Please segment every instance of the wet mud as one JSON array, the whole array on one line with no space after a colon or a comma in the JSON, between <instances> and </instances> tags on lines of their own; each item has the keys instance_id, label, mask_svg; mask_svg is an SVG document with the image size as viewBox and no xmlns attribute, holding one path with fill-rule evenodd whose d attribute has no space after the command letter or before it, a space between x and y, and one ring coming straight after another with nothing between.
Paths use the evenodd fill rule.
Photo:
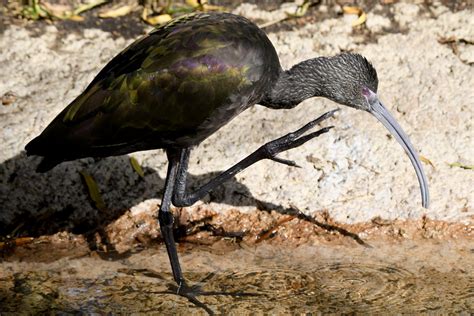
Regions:
<instances>
[{"instance_id":1,"label":"wet mud","mask_svg":"<svg viewBox=\"0 0 474 316\"><path fill-rule=\"evenodd\" d=\"M247 213L232 211L220 213L204 208L192 210L175 209L180 256L186 279L200 290L199 304L176 295L177 288L172 278L165 249L161 241L153 214L127 214L103 229L104 235L96 234L92 242L84 236L64 232L49 236L5 240L2 244L2 262L0 266L0 304L2 312L32 314L49 312L66 313L126 313L205 314L211 311L218 314L283 313L375 313L388 311L392 314L407 313L470 313L474 311L474 227L425 219L414 221L388 221L376 218L372 222L353 225L337 223L323 213L317 218L309 218L297 212L286 214L257 210Z\"/></svg>"}]
</instances>

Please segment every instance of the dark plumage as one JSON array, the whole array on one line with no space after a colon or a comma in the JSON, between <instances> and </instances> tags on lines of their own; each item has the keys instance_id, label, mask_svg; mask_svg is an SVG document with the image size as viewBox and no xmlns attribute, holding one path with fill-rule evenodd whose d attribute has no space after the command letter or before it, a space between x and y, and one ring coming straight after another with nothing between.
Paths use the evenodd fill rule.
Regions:
<instances>
[{"instance_id":1,"label":"dark plumage","mask_svg":"<svg viewBox=\"0 0 474 316\"><path fill-rule=\"evenodd\" d=\"M296 131L264 145L246 158L194 192L186 193L186 178L190 150L247 108L257 103L274 109L291 108L308 98L319 96L328 98L338 103L370 112L379 119L403 146L414 166L421 188L423 205L427 207L429 199L427 183L420 161L408 138L376 96L378 82L376 70L365 58L357 54L342 54L332 57L320 57L301 62L286 71L282 70L275 49L263 31L243 17L224 13L204 13L182 17L156 29L135 42L111 60L83 92L53 120L43 133L26 146L27 154L45 157L37 171L46 171L59 163L84 157L120 155L136 151L161 148L166 150L169 162L164 194L159 213L160 225L172 266L174 278L180 284L179 293L192 297L192 289L186 286L180 268L172 232L173 218L169 209L171 202L178 206L186 206L194 203L215 187L259 160L268 159L293 166L294 162L275 157L278 153L296 147L329 130L329 128L304 134L318 123L331 116L335 111L329 112Z\"/></svg>"},{"instance_id":2,"label":"dark plumage","mask_svg":"<svg viewBox=\"0 0 474 316\"><path fill-rule=\"evenodd\" d=\"M180 18L151 32L128 47L109 62L89 85L84 92L59 114L40 136L26 146L27 153L46 157L37 170L46 171L58 163L83 157L120 155L135 151L170 147L183 148L197 145L239 113L259 101L277 79L280 69L277 54L264 32L244 18L228 14L199 14Z\"/></svg>"}]
</instances>

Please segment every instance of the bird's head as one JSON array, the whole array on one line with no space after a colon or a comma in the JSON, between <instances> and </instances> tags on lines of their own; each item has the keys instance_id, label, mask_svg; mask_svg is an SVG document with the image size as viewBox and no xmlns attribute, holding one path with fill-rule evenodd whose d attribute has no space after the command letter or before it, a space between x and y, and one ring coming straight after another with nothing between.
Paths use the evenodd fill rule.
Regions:
<instances>
[{"instance_id":1,"label":"bird's head","mask_svg":"<svg viewBox=\"0 0 474 316\"><path fill-rule=\"evenodd\" d=\"M377 72L370 62L361 55L344 53L330 58L322 68L329 67L323 71L329 71L330 75L325 75L324 85L322 94L336 102L361 110L369 112L379 120L403 147L414 167L420 186L423 206L428 208L429 202L429 195L427 179L424 173L423 168L417 153L406 134L394 118L381 102L377 94L378 83Z\"/></svg>"},{"instance_id":2,"label":"bird's head","mask_svg":"<svg viewBox=\"0 0 474 316\"><path fill-rule=\"evenodd\" d=\"M367 89L376 93L378 86L378 79L376 70L366 58L358 54L348 53L344 53L330 57L322 57L315 59L315 73L319 82L320 91L316 91L316 95L322 95L338 103L352 107L356 109L368 111L369 107L364 92Z\"/></svg>"}]
</instances>

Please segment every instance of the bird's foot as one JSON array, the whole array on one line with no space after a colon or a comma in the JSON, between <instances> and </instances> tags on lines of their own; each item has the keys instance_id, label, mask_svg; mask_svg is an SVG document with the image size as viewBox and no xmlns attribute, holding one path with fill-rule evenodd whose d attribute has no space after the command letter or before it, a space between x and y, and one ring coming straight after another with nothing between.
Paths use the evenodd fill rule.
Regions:
<instances>
[{"instance_id":1,"label":"bird's foot","mask_svg":"<svg viewBox=\"0 0 474 316\"><path fill-rule=\"evenodd\" d=\"M155 294L171 294L180 296L187 299L190 302L196 306L204 310L207 314L211 315L215 314L209 306L199 300L197 297L202 296L221 296L244 297L262 296L262 294L256 293L236 291L229 292L219 291L206 291L201 288L204 285L215 276L215 273L211 273L206 276L195 285L191 286L188 286L184 279L180 278L178 282L170 281L164 274L148 269L120 269L119 272L134 276L143 276L160 280L165 282L167 290L163 291L148 292Z\"/></svg>"},{"instance_id":2,"label":"bird's foot","mask_svg":"<svg viewBox=\"0 0 474 316\"><path fill-rule=\"evenodd\" d=\"M204 291L201 285L203 284L214 276L214 273L211 273L202 280L197 284L192 286L188 286L184 279L180 279L177 285L172 285L168 288L173 291L177 295L178 295L187 299L196 306L201 308L206 311L210 315L214 315L214 312L204 303L197 299L197 296L227 296L238 297L261 296L257 293L237 292L232 292L210 291Z\"/></svg>"},{"instance_id":3,"label":"bird's foot","mask_svg":"<svg viewBox=\"0 0 474 316\"><path fill-rule=\"evenodd\" d=\"M182 296L187 297L188 295L195 296L200 295L201 291L201 285L197 284L193 286L188 286L185 280L184 279L180 279L177 283L176 292L176 294Z\"/></svg>"},{"instance_id":4,"label":"bird's foot","mask_svg":"<svg viewBox=\"0 0 474 316\"><path fill-rule=\"evenodd\" d=\"M177 285L173 284L172 286L171 284L167 287L171 290L177 295L189 298L190 297L203 296L224 295L222 296L244 297L255 296L259 296L262 294L255 293L235 291L231 292L211 291L206 291L202 289L202 285L203 285L215 275L214 273L210 273L203 279L199 283L192 286L188 286L184 279L180 280Z\"/></svg>"},{"instance_id":5,"label":"bird's foot","mask_svg":"<svg viewBox=\"0 0 474 316\"><path fill-rule=\"evenodd\" d=\"M333 116L339 109L335 109L326 113L314 120L308 123L299 129L286 135L267 143L260 147L259 151L264 157L264 158L293 167L301 167L293 161L276 157L280 153L300 146L308 141L329 131L334 126L325 127L317 131L304 135L303 134L321 122Z\"/></svg>"},{"instance_id":6,"label":"bird's foot","mask_svg":"<svg viewBox=\"0 0 474 316\"><path fill-rule=\"evenodd\" d=\"M188 286L183 278L178 282L177 287L175 293L178 295L187 299L193 304L198 307L202 308L204 310L210 315L214 315L214 312L204 303L199 300L198 300L196 296L201 295L203 292L200 285Z\"/></svg>"}]
</instances>

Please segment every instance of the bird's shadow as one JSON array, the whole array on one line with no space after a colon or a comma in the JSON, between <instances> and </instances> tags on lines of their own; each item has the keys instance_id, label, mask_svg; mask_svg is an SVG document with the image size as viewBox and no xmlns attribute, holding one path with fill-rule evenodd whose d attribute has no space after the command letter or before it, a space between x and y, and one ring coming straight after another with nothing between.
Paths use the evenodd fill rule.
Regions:
<instances>
[{"instance_id":1,"label":"bird's shadow","mask_svg":"<svg viewBox=\"0 0 474 316\"><path fill-rule=\"evenodd\" d=\"M85 159L64 163L43 174L36 173L35 169L39 161L39 157L28 157L22 152L0 164L0 236L12 235L17 236L22 235L37 236L65 231L76 233L90 233L108 225L134 206L148 199L161 197L164 181L156 169L143 167L144 179L130 165L130 157L126 156L110 157L99 160ZM284 210L281 206L255 199L245 185L233 178L218 187L205 198L206 202L217 202L237 206L255 206L266 209ZM92 176L96 182L106 206L106 210L98 210L94 205L80 172L84 170ZM189 175L189 189L196 188L218 175L218 171L197 176ZM166 165L156 167L164 174Z\"/></svg>"}]
</instances>

